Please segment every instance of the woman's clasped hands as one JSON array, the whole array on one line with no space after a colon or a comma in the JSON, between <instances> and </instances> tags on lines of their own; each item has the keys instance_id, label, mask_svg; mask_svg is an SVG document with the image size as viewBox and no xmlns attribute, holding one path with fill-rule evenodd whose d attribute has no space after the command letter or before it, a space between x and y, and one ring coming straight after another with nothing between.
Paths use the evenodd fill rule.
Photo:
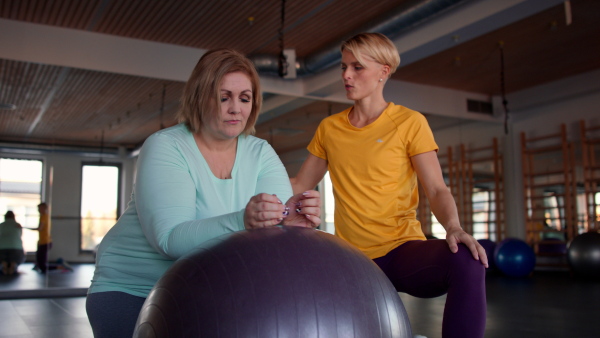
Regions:
<instances>
[{"instance_id":1,"label":"woman's clasped hands","mask_svg":"<svg viewBox=\"0 0 600 338\"><path fill-rule=\"evenodd\" d=\"M313 190L309 190L302 193L292 196L285 204L275 195L264 193L258 194L252 197L245 208L244 219L244 225L246 229L253 229L274 226L279 224L289 226L295 226L312 228L316 228L321 222L321 207L320 192Z\"/></svg>"}]
</instances>

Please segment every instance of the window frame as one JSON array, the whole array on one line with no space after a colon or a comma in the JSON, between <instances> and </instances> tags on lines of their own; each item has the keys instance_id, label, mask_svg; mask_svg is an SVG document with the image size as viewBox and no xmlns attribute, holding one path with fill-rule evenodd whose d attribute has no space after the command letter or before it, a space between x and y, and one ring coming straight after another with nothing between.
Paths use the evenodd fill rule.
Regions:
<instances>
[{"instance_id":1,"label":"window frame","mask_svg":"<svg viewBox=\"0 0 600 338\"><path fill-rule=\"evenodd\" d=\"M0 159L14 160L35 161L41 162L41 177L40 186L39 199L38 204L45 201L46 191L48 180L48 170L47 163L46 159L42 157L32 156L14 156L6 153L4 154L0 154ZM33 251L25 251L26 254L35 254L37 247L37 239L36 241L36 249ZM35 217L39 220L39 213L35 212ZM21 220L17 219L20 224L24 222ZM36 221L35 226L39 225ZM24 215L24 217L28 217L28 215ZM24 244L24 250L25 248L25 242Z\"/></svg>"},{"instance_id":2,"label":"window frame","mask_svg":"<svg viewBox=\"0 0 600 338\"><path fill-rule=\"evenodd\" d=\"M90 161L82 161L81 164L81 168L80 172L81 176L80 181L79 215L79 233L78 240L79 238L78 250L80 254L84 254L95 253L95 250L91 249L82 249L83 239L83 218L81 214L81 210L83 202L83 170L85 166L91 166L114 167L118 168L117 181L117 185L116 214L115 223L120 218L121 214L121 198L123 186L122 180L123 176L122 163L118 162Z\"/></svg>"}]
</instances>

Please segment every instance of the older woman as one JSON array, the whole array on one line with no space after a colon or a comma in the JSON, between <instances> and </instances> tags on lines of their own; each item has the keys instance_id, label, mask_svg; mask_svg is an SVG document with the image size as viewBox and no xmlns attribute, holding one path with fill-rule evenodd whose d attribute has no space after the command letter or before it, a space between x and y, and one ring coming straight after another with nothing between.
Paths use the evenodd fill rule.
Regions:
<instances>
[{"instance_id":1,"label":"older woman","mask_svg":"<svg viewBox=\"0 0 600 338\"><path fill-rule=\"evenodd\" d=\"M383 95L384 84L400 64L399 53L392 42L380 33L363 33L355 36L343 43L341 69L347 97L355 102L351 108L322 120L308 148L310 154L292 182L295 191L314 187L329 169L334 189L336 235L352 243L378 264L398 290L419 297L433 297L448 293L443 321L442 337L482 337L485 326L486 311L484 266L488 265L485 251L478 242L461 228L454 200L444 182L436 153L438 148L426 120L422 114L400 105L386 102ZM446 240L426 240L416 216L418 201L417 178L424 188L432 210L447 232Z\"/></svg>"},{"instance_id":2,"label":"older woman","mask_svg":"<svg viewBox=\"0 0 600 338\"><path fill-rule=\"evenodd\" d=\"M22 226L16 222L14 211L7 211L4 216L6 221L0 224L0 261L2 265L2 270L5 275L11 275L18 273L17 269L20 264L24 262L25 258L22 241Z\"/></svg>"},{"instance_id":3,"label":"older woman","mask_svg":"<svg viewBox=\"0 0 600 338\"><path fill-rule=\"evenodd\" d=\"M202 56L192 73L185 87L179 116L180 124L155 133L146 140L139 155L136 183L129 206L99 246L95 272L87 299L87 312L95 337L131 337L137 317L145 299L156 282L176 259L189 252L203 242L221 235L241 230L273 226L278 224L317 227L320 223L319 192L308 190L293 196L288 176L278 156L266 141L251 136L262 102L258 75L252 63L240 53L225 48L208 52Z\"/></svg>"}]
</instances>

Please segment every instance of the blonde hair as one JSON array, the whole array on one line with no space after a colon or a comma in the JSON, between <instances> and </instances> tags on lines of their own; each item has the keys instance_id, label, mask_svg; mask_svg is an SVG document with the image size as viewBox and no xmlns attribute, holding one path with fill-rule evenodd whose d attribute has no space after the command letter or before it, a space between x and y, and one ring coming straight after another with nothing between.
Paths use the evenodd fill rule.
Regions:
<instances>
[{"instance_id":1,"label":"blonde hair","mask_svg":"<svg viewBox=\"0 0 600 338\"><path fill-rule=\"evenodd\" d=\"M400 64L400 56L397 49L391 40L381 33L360 33L345 41L341 46L340 50L342 52L346 50L351 52L358 61L363 65L364 65L363 55L368 57L380 64L390 66L390 72L388 77L394 73Z\"/></svg>"},{"instance_id":2,"label":"blonde hair","mask_svg":"<svg viewBox=\"0 0 600 338\"><path fill-rule=\"evenodd\" d=\"M184 88L181 100L181 107L177 114L177 118L180 123L185 123L191 132L198 132L204 123L208 120L209 114L218 114L220 103L220 86L224 75L235 72L242 72L248 76L252 85L252 109L242 134L249 135L255 132L255 125L262 103L262 99L259 76L252 62L242 54L232 49L218 49L207 52L200 58Z\"/></svg>"}]
</instances>

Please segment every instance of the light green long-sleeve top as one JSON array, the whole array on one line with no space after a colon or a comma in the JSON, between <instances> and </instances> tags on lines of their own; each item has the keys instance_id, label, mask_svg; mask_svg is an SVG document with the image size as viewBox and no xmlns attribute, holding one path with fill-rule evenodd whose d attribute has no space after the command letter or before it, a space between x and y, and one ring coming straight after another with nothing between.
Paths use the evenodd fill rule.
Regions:
<instances>
[{"instance_id":1,"label":"light green long-sleeve top","mask_svg":"<svg viewBox=\"0 0 600 338\"><path fill-rule=\"evenodd\" d=\"M4 223L0 223L0 249L23 249L22 238L22 226L13 219L7 219Z\"/></svg>"},{"instance_id":2,"label":"light green long-sleeve top","mask_svg":"<svg viewBox=\"0 0 600 338\"><path fill-rule=\"evenodd\" d=\"M112 291L120 291L136 296L146 297L154 285L175 260L189 252L203 242L224 234L244 229L243 217L245 208L251 197L259 193L275 194L284 203L292 194L290 182L284 167L276 153L267 142L252 136L239 136L236 157L230 179L220 179L214 176L198 148L191 133L182 123L153 134L145 142L138 158L136 183L128 207L116 224L107 234L98 248L95 271L89 293Z\"/></svg>"}]
</instances>

